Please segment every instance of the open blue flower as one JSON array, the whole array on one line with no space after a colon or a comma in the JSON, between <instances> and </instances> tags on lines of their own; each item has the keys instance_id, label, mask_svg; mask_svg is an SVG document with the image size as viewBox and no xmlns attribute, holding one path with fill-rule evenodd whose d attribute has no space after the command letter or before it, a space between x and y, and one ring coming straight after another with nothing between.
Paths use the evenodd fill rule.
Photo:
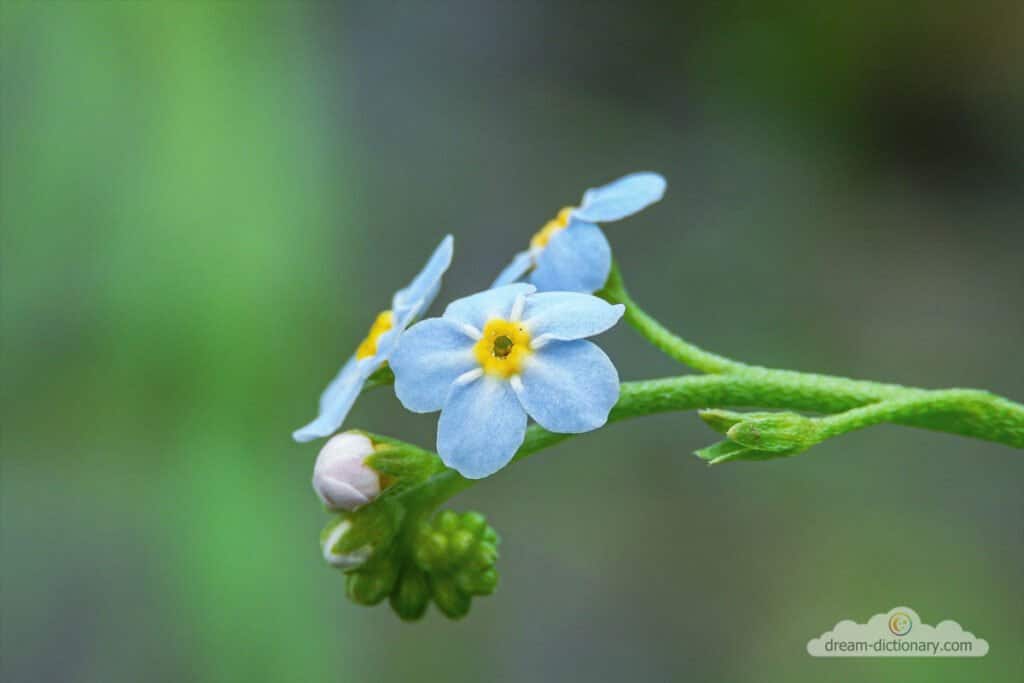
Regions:
<instances>
[{"instance_id":1,"label":"open blue flower","mask_svg":"<svg viewBox=\"0 0 1024 683\"><path fill-rule=\"evenodd\" d=\"M583 433L603 426L619 394L618 373L609 358L594 344L584 339L610 329L624 313L624 306L611 304L591 295L568 292L536 293L535 286L519 283L490 290L451 302L441 318L431 318L415 324L403 335L390 361L395 377L395 393L406 408L418 413L441 411L437 436L437 451L445 463L470 479L491 475L508 463L523 442L528 416L548 430L561 433Z\"/></svg>"},{"instance_id":2,"label":"open blue flower","mask_svg":"<svg viewBox=\"0 0 1024 683\"><path fill-rule=\"evenodd\" d=\"M408 286L393 295L391 308L378 315L367 336L320 396L318 416L311 422L293 433L293 438L300 443L328 436L340 427L359 394L367 378L387 362L405 329L428 308L438 294L443 276L450 265L453 253L453 238L449 235L444 238L425 265Z\"/></svg>"},{"instance_id":3,"label":"open blue flower","mask_svg":"<svg viewBox=\"0 0 1024 683\"><path fill-rule=\"evenodd\" d=\"M616 221L638 212L661 199L666 187L666 181L658 173L642 172L627 175L604 186L586 190L579 207L565 207L532 238L529 250L518 253L500 274L491 287L507 285L528 275L527 279L541 291L569 291L591 293L601 288L607 279L611 265L611 249L603 233L596 223Z\"/></svg>"}]
</instances>

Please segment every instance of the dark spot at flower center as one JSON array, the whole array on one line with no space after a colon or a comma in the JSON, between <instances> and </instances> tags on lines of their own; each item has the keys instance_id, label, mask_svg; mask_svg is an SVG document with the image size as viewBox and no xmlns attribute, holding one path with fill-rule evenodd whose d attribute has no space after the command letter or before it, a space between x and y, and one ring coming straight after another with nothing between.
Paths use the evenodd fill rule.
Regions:
<instances>
[{"instance_id":1,"label":"dark spot at flower center","mask_svg":"<svg viewBox=\"0 0 1024 683\"><path fill-rule=\"evenodd\" d=\"M497 337L494 341L492 351L494 356L498 358L506 358L512 351L514 344L510 337L503 335Z\"/></svg>"}]
</instances>

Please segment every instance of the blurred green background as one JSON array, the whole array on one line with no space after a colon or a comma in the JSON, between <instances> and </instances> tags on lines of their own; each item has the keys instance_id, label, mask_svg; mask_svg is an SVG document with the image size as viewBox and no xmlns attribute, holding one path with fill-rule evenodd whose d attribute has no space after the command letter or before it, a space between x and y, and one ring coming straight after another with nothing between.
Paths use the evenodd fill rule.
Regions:
<instances>
[{"instance_id":1,"label":"blurred green background","mask_svg":"<svg viewBox=\"0 0 1024 683\"><path fill-rule=\"evenodd\" d=\"M445 3L11 2L2 3L2 627L3 681L340 681L785 680L1020 681L1024 670L1024 456L1008 447L886 426L843 437L792 461L708 468L690 454L716 438L692 413L648 418L576 439L476 486L452 505L484 512L503 536L502 587L457 624L431 612L422 624L402 624L387 607L361 608L344 599L342 577L321 562L316 538L326 518L308 485L317 444L292 444L289 432L312 418L318 394L397 287L404 284L444 233L456 234L456 258L441 301L479 290L558 208L577 199L583 189L637 169L659 170L670 180L663 203L607 231L634 295L654 314L701 345L751 362L937 387L973 384L1024 400L1024 86L1024 11L1020 3L759 2L458 2ZM991 644L984 660L814 660L804 645L844 617L860 621L905 603L930 623L952 618ZM347 423L431 445L436 417L405 414L388 390L361 401ZM602 340L627 380L677 371L624 328Z\"/></svg>"}]
</instances>

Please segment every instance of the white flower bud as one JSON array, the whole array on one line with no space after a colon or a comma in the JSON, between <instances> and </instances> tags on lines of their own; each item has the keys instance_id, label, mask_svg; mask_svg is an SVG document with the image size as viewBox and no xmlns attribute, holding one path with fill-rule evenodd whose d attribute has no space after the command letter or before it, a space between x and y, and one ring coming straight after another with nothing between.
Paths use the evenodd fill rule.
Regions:
<instances>
[{"instance_id":1,"label":"white flower bud","mask_svg":"<svg viewBox=\"0 0 1024 683\"><path fill-rule=\"evenodd\" d=\"M354 568L364 563L372 553L371 546L365 546L347 554L333 552L334 547L342 537L352 526L350 521L342 520L328 532L324 534L321 543L323 556L326 562L332 566L344 569Z\"/></svg>"},{"instance_id":2,"label":"white flower bud","mask_svg":"<svg viewBox=\"0 0 1024 683\"><path fill-rule=\"evenodd\" d=\"M374 500L380 494L381 486L379 474L365 463L366 457L374 453L374 447L369 438L362 434L350 431L335 436L328 441L319 454L314 468L313 487L318 496L332 510L353 510Z\"/></svg>"}]
</instances>

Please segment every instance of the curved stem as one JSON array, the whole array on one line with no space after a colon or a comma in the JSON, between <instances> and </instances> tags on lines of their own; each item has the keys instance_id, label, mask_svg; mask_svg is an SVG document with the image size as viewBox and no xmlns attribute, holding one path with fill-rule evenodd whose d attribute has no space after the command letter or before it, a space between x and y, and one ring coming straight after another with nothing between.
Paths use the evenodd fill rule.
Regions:
<instances>
[{"instance_id":1,"label":"curved stem","mask_svg":"<svg viewBox=\"0 0 1024 683\"><path fill-rule=\"evenodd\" d=\"M626 289L617 265L613 263L609 276L604 288L595 294L612 303L620 303L625 305L624 319L635 328L655 346L674 359L684 364L706 373L720 373L746 367L742 364L704 350L684 340L667 329L641 309L631 298Z\"/></svg>"},{"instance_id":2,"label":"curved stem","mask_svg":"<svg viewBox=\"0 0 1024 683\"><path fill-rule=\"evenodd\" d=\"M626 307L625 319L653 345L680 362L712 375L730 375L729 393L713 405L781 408L828 413L844 411L898 396L905 397L927 391L894 384L863 381L827 375L773 369L750 365L708 352L670 332L641 309L629 296L617 265L613 263L605 288L597 294L612 303L623 303ZM1022 447L1018 419L1023 406L983 391L958 389L945 391L947 397L955 397L951 402L931 401L927 410L916 412L907 408L904 414L888 421L942 431L947 431ZM748 388L753 389L759 401L747 402L743 397ZM992 435L1001 432L1002 437Z\"/></svg>"}]
</instances>

